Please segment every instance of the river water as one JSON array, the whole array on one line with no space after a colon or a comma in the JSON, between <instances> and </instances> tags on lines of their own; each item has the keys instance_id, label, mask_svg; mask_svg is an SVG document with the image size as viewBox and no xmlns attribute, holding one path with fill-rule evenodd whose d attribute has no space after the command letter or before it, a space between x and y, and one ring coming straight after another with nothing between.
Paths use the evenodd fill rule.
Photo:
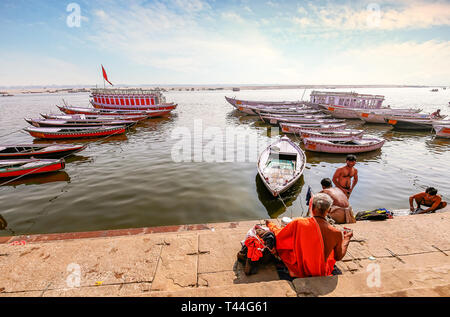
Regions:
<instances>
[{"instance_id":1,"label":"river water","mask_svg":"<svg viewBox=\"0 0 450 317\"><path fill-rule=\"evenodd\" d=\"M169 118L150 119L140 123L124 135L94 140L74 140L69 143L89 143L88 148L67 159L65 171L42 176L30 177L0 187L0 214L7 223L7 228L0 231L0 235L69 232L249 220L303 215L306 211L305 196L309 185L315 193L321 189L320 180L325 177L331 178L336 168L345 165L345 156L307 152L307 166L299 182L284 194L283 200L272 198L260 180L256 168L257 154L278 137L276 131L256 117L241 115L225 101L224 96L235 96L242 99L275 101L309 99L310 90L275 89L271 90L244 90L233 92L229 90L171 91L164 93L168 101L178 103L178 107ZM431 132L396 132L386 125L364 124L358 120L346 120L351 127L363 128L367 134L385 138L386 142L381 150L357 155L359 180L350 200L355 211L379 208L408 209L408 196L432 185L445 200L450 201L450 140L435 138ZM88 106L89 97L87 93L73 94L29 94L0 98L0 144L39 143L21 129L28 126L23 117L36 117L45 112L57 113L56 104L61 104L62 97L71 105ZM385 104L393 108L419 107L430 113L440 107L442 113L450 116L450 89L431 92L429 88L350 89L359 93L380 94L386 97Z\"/></svg>"}]
</instances>

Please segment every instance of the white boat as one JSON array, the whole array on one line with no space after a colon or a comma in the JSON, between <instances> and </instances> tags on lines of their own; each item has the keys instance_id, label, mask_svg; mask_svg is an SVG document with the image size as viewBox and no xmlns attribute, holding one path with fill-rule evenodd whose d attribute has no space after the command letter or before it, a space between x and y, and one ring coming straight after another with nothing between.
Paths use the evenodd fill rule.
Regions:
<instances>
[{"instance_id":1,"label":"white boat","mask_svg":"<svg viewBox=\"0 0 450 317\"><path fill-rule=\"evenodd\" d=\"M386 119L404 118L407 119L430 119L430 114L423 114L407 112L384 111L358 111L358 115L360 119L368 123L375 123L386 124Z\"/></svg>"},{"instance_id":2,"label":"white boat","mask_svg":"<svg viewBox=\"0 0 450 317\"><path fill-rule=\"evenodd\" d=\"M373 151L379 149L384 145L385 141L384 139L373 137L364 137L362 138L355 138L349 141L314 138L304 138L303 141L305 145L305 149L311 151L317 152L332 153L344 154L359 153Z\"/></svg>"},{"instance_id":3,"label":"white boat","mask_svg":"<svg viewBox=\"0 0 450 317\"><path fill-rule=\"evenodd\" d=\"M450 138L450 124L448 125L444 125L434 124L433 127L436 133L436 136L446 138Z\"/></svg>"},{"instance_id":4,"label":"white boat","mask_svg":"<svg viewBox=\"0 0 450 317\"><path fill-rule=\"evenodd\" d=\"M321 131L306 130L303 132L301 132L301 138L317 138L331 140L338 140L347 141L352 140L356 138L361 138L364 133L364 130L347 129L343 129L343 130Z\"/></svg>"},{"instance_id":5,"label":"white boat","mask_svg":"<svg viewBox=\"0 0 450 317\"><path fill-rule=\"evenodd\" d=\"M329 119L326 117L312 115L310 116L260 116L261 120L267 123L274 124L278 124L283 122L300 123L320 123L325 124L338 123L342 123L345 121L343 120Z\"/></svg>"},{"instance_id":6,"label":"white boat","mask_svg":"<svg viewBox=\"0 0 450 317\"><path fill-rule=\"evenodd\" d=\"M274 197L277 197L291 187L302 175L306 164L306 156L302 149L296 144L290 140L287 136L283 136L277 141L265 149L259 156L257 168L258 168L258 172L264 184Z\"/></svg>"},{"instance_id":7,"label":"white boat","mask_svg":"<svg viewBox=\"0 0 450 317\"><path fill-rule=\"evenodd\" d=\"M300 133L306 131L310 130L319 131L329 131L333 130L342 129L346 127L346 123L328 124L314 123L306 124L284 123L280 123L280 127L281 127L283 133L290 133L300 135Z\"/></svg>"}]
</instances>

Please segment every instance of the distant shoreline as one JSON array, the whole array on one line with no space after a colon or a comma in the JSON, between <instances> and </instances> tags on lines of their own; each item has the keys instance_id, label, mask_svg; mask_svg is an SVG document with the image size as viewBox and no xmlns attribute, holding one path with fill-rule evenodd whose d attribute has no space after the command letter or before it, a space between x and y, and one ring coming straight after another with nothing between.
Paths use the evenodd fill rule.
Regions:
<instances>
[{"instance_id":1,"label":"distant shoreline","mask_svg":"<svg viewBox=\"0 0 450 317\"><path fill-rule=\"evenodd\" d=\"M233 89L244 90L256 90L279 89L338 89L361 88L446 88L447 86L406 85L139 85L135 86L129 85L118 85L113 88L149 88L158 89L164 91L182 91L229 90L233 91ZM52 86L4 87L0 87L0 96L3 95L27 94L42 93L72 93L89 92L93 88L97 88L94 86L87 85L85 86Z\"/></svg>"}]
</instances>

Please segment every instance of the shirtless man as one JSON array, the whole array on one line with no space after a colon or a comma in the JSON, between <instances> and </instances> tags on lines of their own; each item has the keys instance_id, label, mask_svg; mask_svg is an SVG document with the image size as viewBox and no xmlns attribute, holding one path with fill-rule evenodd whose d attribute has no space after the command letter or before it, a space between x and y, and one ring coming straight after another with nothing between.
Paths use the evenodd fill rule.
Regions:
<instances>
[{"instance_id":1,"label":"shirtless man","mask_svg":"<svg viewBox=\"0 0 450 317\"><path fill-rule=\"evenodd\" d=\"M447 206L447 203L442 200L441 196L437 195L437 190L432 187L428 187L425 192L419 193L410 197L409 199L410 207L410 211L414 212L419 209L420 209L416 214L426 213L430 212L430 213ZM423 205L430 208L423 210L419 208ZM418 206L416 210L414 207L414 200Z\"/></svg>"},{"instance_id":2,"label":"shirtless man","mask_svg":"<svg viewBox=\"0 0 450 317\"><path fill-rule=\"evenodd\" d=\"M328 178L323 178L321 184L323 189L320 193L325 193L331 197L333 201L333 203L328 214L335 222L339 224L350 223L355 223L356 221L355 217L354 217L352 208L349 203L347 196L340 189L336 187L332 187L332 181Z\"/></svg>"},{"instance_id":3,"label":"shirtless man","mask_svg":"<svg viewBox=\"0 0 450 317\"><path fill-rule=\"evenodd\" d=\"M332 204L332 198L326 194L320 193L313 196L313 206L312 213L321 230L324 246L324 255L326 260L334 249L334 257L336 261L340 261L345 256L350 240L353 235L353 231L342 231L334 227L326 220L326 216L328 213Z\"/></svg>"},{"instance_id":4,"label":"shirtless man","mask_svg":"<svg viewBox=\"0 0 450 317\"><path fill-rule=\"evenodd\" d=\"M356 163L356 157L353 155L348 155L346 159L346 166L337 169L333 177L333 183L346 194L347 198L349 198L352 192L358 181L358 170L354 167ZM352 177L353 179L353 185L352 182Z\"/></svg>"}]
</instances>

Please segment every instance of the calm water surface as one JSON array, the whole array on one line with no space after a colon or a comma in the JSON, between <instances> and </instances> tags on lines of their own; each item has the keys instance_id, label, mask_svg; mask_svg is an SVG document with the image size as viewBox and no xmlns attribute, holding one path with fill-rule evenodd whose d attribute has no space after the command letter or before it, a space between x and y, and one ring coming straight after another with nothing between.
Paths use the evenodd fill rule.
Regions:
<instances>
[{"instance_id":1,"label":"calm water surface","mask_svg":"<svg viewBox=\"0 0 450 317\"><path fill-rule=\"evenodd\" d=\"M335 155L307 152L307 166L301 180L283 196L284 203L271 197L259 178L254 160L234 162L174 161L173 149L179 147L182 135L192 138L192 158L196 150L208 145L211 130L224 134L219 140L225 151L230 144L225 141L226 131L237 131L258 139L258 146L276 140L269 126L258 121L258 117L242 116L224 100L224 95L253 100L300 100L304 90L243 90L235 92L221 91L166 92L166 98L180 105L169 118L146 120L130 130L126 135L94 140L74 140L70 143L89 143L87 149L67 159L65 171L16 181L0 188L0 214L9 225L0 235L83 231L169 225L250 220L284 216L300 216L306 211L305 196L309 185L316 192L321 190L320 180L325 177L331 177L336 169L345 163L345 155ZM393 132L389 126L365 124L358 120L347 120L350 126L365 129L367 134L385 138L386 142L381 150L358 155L359 181L351 197L351 203L355 210L366 210L381 207L394 208L408 208L408 196L429 186L435 186L446 200L450 201L450 140L436 138L429 132ZM33 94L0 98L0 144L29 143L41 143L19 129L28 126L23 117L38 117L41 112L58 112L56 106L63 98L72 105L88 106L89 94ZM356 89L357 92L386 95L385 105L393 107L419 107L430 113L439 107L444 114L450 115L450 89L432 93L428 88ZM195 132L200 125L204 135ZM310 99L308 89L303 97ZM230 150L235 154L237 146Z\"/></svg>"}]
</instances>

